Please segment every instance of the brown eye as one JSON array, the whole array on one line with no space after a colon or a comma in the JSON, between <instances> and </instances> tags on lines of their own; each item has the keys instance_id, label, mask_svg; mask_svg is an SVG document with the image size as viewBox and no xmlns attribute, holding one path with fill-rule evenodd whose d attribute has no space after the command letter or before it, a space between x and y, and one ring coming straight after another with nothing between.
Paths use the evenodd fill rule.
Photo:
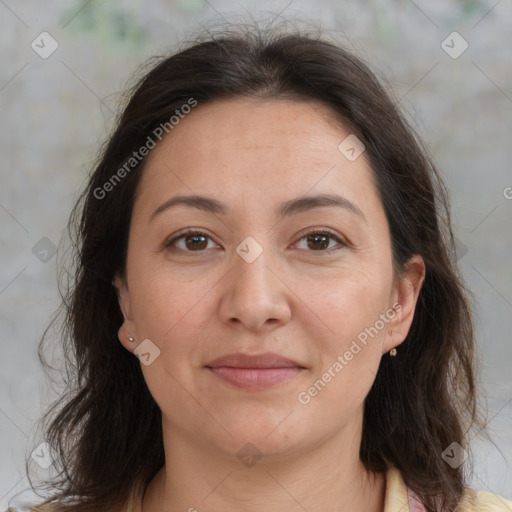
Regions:
<instances>
[{"instance_id":1,"label":"brown eye","mask_svg":"<svg viewBox=\"0 0 512 512\"><path fill-rule=\"evenodd\" d=\"M332 252L328 249L333 249L335 250L348 245L333 233L329 231L322 230L320 231L315 231L305 235L300 239L299 243L305 240L306 247L298 247L302 249L304 248L312 252ZM333 245L332 242L338 242Z\"/></svg>"},{"instance_id":2,"label":"brown eye","mask_svg":"<svg viewBox=\"0 0 512 512\"><path fill-rule=\"evenodd\" d=\"M189 235L184 238L187 249L192 250L201 250L206 248L208 244L207 237L198 233L197 235Z\"/></svg>"},{"instance_id":3,"label":"brown eye","mask_svg":"<svg viewBox=\"0 0 512 512\"><path fill-rule=\"evenodd\" d=\"M165 244L165 248L178 251L187 252L202 252L209 248L208 245L211 240L208 234L198 231L188 231L176 237Z\"/></svg>"},{"instance_id":4,"label":"brown eye","mask_svg":"<svg viewBox=\"0 0 512 512\"><path fill-rule=\"evenodd\" d=\"M329 244L329 236L322 234L315 234L307 236L308 243L308 247L315 250L318 249L324 249L328 248Z\"/></svg>"}]
</instances>

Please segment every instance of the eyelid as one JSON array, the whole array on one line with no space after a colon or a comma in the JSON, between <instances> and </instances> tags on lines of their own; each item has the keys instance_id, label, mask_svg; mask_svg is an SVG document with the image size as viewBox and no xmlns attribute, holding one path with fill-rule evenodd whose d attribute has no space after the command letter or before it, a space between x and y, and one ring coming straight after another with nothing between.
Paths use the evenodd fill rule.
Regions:
<instances>
[{"instance_id":1,"label":"eyelid","mask_svg":"<svg viewBox=\"0 0 512 512\"><path fill-rule=\"evenodd\" d=\"M336 239L340 242L348 244L345 238L340 234L333 230L329 228L323 227L311 227L303 230L296 235L298 237L301 239L307 236L314 234L326 234L331 236Z\"/></svg>"}]
</instances>

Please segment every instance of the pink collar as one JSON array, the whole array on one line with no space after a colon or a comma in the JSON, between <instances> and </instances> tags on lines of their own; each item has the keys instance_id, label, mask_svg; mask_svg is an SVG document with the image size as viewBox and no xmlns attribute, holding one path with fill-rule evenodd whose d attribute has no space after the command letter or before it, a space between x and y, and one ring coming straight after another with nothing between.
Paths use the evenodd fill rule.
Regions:
<instances>
[{"instance_id":1,"label":"pink collar","mask_svg":"<svg viewBox=\"0 0 512 512\"><path fill-rule=\"evenodd\" d=\"M409 512L426 512L426 510L424 506L417 496L412 490L407 487L407 496L409 508Z\"/></svg>"}]
</instances>

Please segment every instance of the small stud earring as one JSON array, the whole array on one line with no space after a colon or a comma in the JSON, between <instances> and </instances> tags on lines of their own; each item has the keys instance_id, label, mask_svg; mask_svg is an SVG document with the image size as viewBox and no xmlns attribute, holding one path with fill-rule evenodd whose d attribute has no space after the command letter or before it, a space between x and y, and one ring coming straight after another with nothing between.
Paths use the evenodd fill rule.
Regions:
<instances>
[{"instance_id":1,"label":"small stud earring","mask_svg":"<svg viewBox=\"0 0 512 512\"><path fill-rule=\"evenodd\" d=\"M392 349L391 349L389 353L391 357L392 356L396 356L397 354L397 350L398 349L394 348Z\"/></svg>"},{"instance_id":2,"label":"small stud earring","mask_svg":"<svg viewBox=\"0 0 512 512\"><path fill-rule=\"evenodd\" d=\"M132 337L128 337L128 341L131 343L135 341L136 340Z\"/></svg>"}]
</instances>

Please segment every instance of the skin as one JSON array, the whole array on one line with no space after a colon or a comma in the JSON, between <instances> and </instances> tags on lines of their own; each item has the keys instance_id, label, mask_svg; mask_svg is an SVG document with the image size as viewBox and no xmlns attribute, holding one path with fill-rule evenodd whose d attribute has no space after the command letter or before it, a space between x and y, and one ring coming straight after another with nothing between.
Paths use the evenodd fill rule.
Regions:
<instances>
[{"instance_id":1,"label":"skin","mask_svg":"<svg viewBox=\"0 0 512 512\"><path fill-rule=\"evenodd\" d=\"M394 274L388 224L365 154L350 162L337 148L350 133L334 123L323 105L289 100L228 99L197 106L150 154L135 200L129 238L126 275L114 279L125 320L118 334L122 345L132 353L141 341L149 338L161 353L149 366L141 365L147 385L162 411L166 465L145 489L142 512L183 510L296 511L381 511L384 505L385 475L367 472L359 459L364 400L372 385L382 356L405 340L426 269L419 255L410 259L407 273ZM204 366L214 358L237 352L254 355L270 351L301 363L306 368L290 380L261 391L240 389L225 383ZM318 380L365 328L369 328L397 302L401 307L386 324L307 405L296 398ZM283 218L276 216L276 209L287 200L324 193L336 193L353 203L365 217L338 206L323 206ZM151 215L160 205L177 195L206 195L227 204L227 214L216 214L183 205ZM235 251L247 236L253 237L264 251L250 264ZM263 456L252 468L243 464L236 454L247 442L254 444ZM345 245L327 237L328 248L308 241L308 234L328 227ZM183 238L166 248L164 243L177 237L186 228L198 228L210 237L199 242Z\"/></svg>"}]
</instances>

